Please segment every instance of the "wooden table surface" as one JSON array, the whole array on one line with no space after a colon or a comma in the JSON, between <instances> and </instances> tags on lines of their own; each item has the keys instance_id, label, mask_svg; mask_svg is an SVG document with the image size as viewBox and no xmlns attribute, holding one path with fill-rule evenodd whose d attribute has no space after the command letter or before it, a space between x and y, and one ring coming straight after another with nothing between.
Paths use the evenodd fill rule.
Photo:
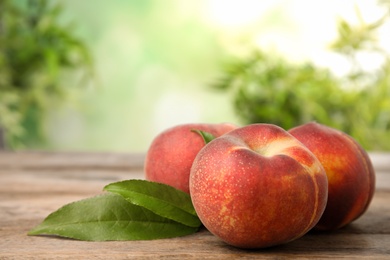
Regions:
<instances>
[{"instance_id":1,"label":"wooden table surface","mask_svg":"<svg viewBox=\"0 0 390 260\"><path fill-rule=\"evenodd\" d=\"M148 258L201 259L262 258L269 259L292 258L308 259L317 258L352 258L375 259L390 259L390 154L371 154L377 175L377 186L375 195L369 209L361 218L339 231L328 233L310 233L299 239L288 244L260 250L241 250L225 244L204 229L192 235L178 238L148 241L96 242L88 242L45 236L26 236L27 232L42 221L47 215L65 204L99 194L106 184L121 180L143 178L143 154L87 153L6 152L0 152L0 259L109 259Z\"/></svg>"}]
</instances>

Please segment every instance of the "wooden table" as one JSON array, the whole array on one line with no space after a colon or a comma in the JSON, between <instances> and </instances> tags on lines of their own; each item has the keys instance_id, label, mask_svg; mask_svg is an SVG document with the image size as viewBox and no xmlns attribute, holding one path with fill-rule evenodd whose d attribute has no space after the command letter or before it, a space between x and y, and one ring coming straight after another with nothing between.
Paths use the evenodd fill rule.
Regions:
<instances>
[{"instance_id":1,"label":"wooden table","mask_svg":"<svg viewBox=\"0 0 390 260\"><path fill-rule=\"evenodd\" d=\"M289 244L261 250L242 250L226 245L204 229L195 234L184 237L149 241L97 242L88 242L45 236L26 236L27 231L38 224L51 212L68 203L99 194L106 184L121 180L143 178L143 166L144 154L98 154L84 153L0 152L0 259L81 259L168 258L184 259L188 258L217 259L244 258L264 258L273 259L297 257L302 259L323 258L337 258L390 259L390 155L382 154L371 154L377 173L377 189L369 210L359 219L345 228L331 233L310 233Z\"/></svg>"}]
</instances>

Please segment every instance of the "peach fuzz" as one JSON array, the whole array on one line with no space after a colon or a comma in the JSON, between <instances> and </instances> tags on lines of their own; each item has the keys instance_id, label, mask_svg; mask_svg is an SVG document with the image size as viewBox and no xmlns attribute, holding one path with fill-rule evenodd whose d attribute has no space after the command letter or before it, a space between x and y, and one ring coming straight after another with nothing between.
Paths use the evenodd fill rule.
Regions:
<instances>
[{"instance_id":1,"label":"peach fuzz","mask_svg":"<svg viewBox=\"0 0 390 260\"><path fill-rule=\"evenodd\" d=\"M197 155L192 166L190 178L190 191L193 204L200 219L206 228L212 233L228 244L241 248L262 248L290 242L304 235L317 224L325 208L327 200L327 178L323 167L314 155L300 142L286 131L277 126L268 124L252 124L234 130L210 142Z\"/></svg>"},{"instance_id":2,"label":"peach fuzz","mask_svg":"<svg viewBox=\"0 0 390 260\"><path fill-rule=\"evenodd\" d=\"M145 177L148 180L162 183L170 185L185 192L189 193L189 179L190 171L193 161L197 154L206 144L200 134L192 131L193 130L200 130L210 133L216 137L220 136L238 127L237 126L229 123L214 124L198 123L194 123L192 124L185 124L174 126L162 132L155 137L150 146L147 152L144 165Z\"/></svg>"},{"instance_id":3,"label":"peach fuzz","mask_svg":"<svg viewBox=\"0 0 390 260\"><path fill-rule=\"evenodd\" d=\"M350 136L343 132L327 126L312 122L294 128L288 131L309 148L316 156L322 164L327 174L328 180L328 202L324 214L315 228L318 230L334 230L345 226L360 217L368 208L374 194L375 188L375 174L373 166L369 157L365 150L361 147L359 143Z\"/></svg>"}]
</instances>

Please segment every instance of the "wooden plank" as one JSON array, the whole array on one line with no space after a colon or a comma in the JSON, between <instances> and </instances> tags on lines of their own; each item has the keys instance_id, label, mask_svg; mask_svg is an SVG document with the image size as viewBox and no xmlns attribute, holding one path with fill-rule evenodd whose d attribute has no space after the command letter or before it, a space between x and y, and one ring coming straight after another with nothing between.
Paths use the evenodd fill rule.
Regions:
<instances>
[{"instance_id":1,"label":"wooden plank","mask_svg":"<svg viewBox=\"0 0 390 260\"><path fill-rule=\"evenodd\" d=\"M6 220L3 211L0 223L0 258L25 259L33 258L40 259L77 258L120 259L127 258L152 257L201 258L221 258L259 256L266 258L287 257L297 257L305 259L314 258L341 257L345 256L377 259L381 257L390 256L390 227L389 223L390 211L388 204L389 193L381 192L376 194L369 211L360 219L342 230L330 233L310 233L292 243L263 250L243 250L231 247L225 244L204 229L194 235L178 238L149 241L95 242L87 242L51 237L34 237L26 236L27 231L42 220L43 216L66 202L81 198L83 196L59 195L47 198L42 194L31 197L27 200L17 197L8 207L1 201L2 210L6 209Z\"/></svg>"},{"instance_id":2,"label":"wooden plank","mask_svg":"<svg viewBox=\"0 0 390 260\"><path fill-rule=\"evenodd\" d=\"M390 152L384 153L386 152L370 152L369 155L373 165L376 171L385 171L390 172Z\"/></svg>"},{"instance_id":3,"label":"wooden plank","mask_svg":"<svg viewBox=\"0 0 390 260\"><path fill-rule=\"evenodd\" d=\"M145 154L141 153L96 153L74 152L59 152L55 153L47 152L10 152L0 151L0 168L15 169L54 168L79 169L106 168L111 170L134 169L139 169L143 168Z\"/></svg>"},{"instance_id":4,"label":"wooden plank","mask_svg":"<svg viewBox=\"0 0 390 260\"><path fill-rule=\"evenodd\" d=\"M302 259L323 258L342 258L385 259L390 257L390 185L382 185L376 192L373 200L367 212L351 225L338 231L327 233L319 233L311 232L300 239L288 244L261 250L243 250L228 246L204 229L197 233L186 237L148 241L134 241L88 242L45 236L26 236L28 230L38 224L49 214L60 207L71 202L100 194L104 186L111 182L127 179L143 178L142 155L111 154L33 153L0 153L0 259L106 259L143 258L147 259L164 258L182 259L187 258L223 259L232 258L251 258L258 257L266 259L297 257ZM381 170L384 176L390 175L385 165ZM133 159L137 166L132 165Z\"/></svg>"},{"instance_id":5,"label":"wooden plank","mask_svg":"<svg viewBox=\"0 0 390 260\"><path fill-rule=\"evenodd\" d=\"M46 171L49 169L55 169L58 171L66 169L68 170L72 169L76 175L77 170L87 170L85 174L90 176L90 170L94 169L100 171L104 170L113 171L135 171L142 172L145 156L145 154L141 153L132 154L128 153L86 153L80 152L76 153L70 152L59 152L55 153L43 152L25 152L0 152L0 169L23 169L36 170L40 169ZM369 154L376 171L376 185L377 189L383 189L390 186L390 153L371 152ZM138 174L135 178L143 178L142 174Z\"/></svg>"},{"instance_id":6,"label":"wooden plank","mask_svg":"<svg viewBox=\"0 0 390 260\"><path fill-rule=\"evenodd\" d=\"M130 168L142 168L144 163L145 155L144 153L98 153L76 152L41 152L37 151L33 152L29 151L10 152L4 151L0 151L0 167L3 168L38 168L36 167L45 168L107 168L113 169ZM376 152L370 152L369 155L376 171L386 172L390 172L390 153Z\"/></svg>"},{"instance_id":7,"label":"wooden plank","mask_svg":"<svg viewBox=\"0 0 390 260\"><path fill-rule=\"evenodd\" d=\"M0 151L0 164L1 168L35 168L39 167L44 168L99 168L97 167L114 169L119 168L142 168L144 163L145 155L144 153L97 153L75 152L41 152L37 151L33 152L25 151L14 152ZM390 172L390 153L370 152L369 155L376 171L386 171Z\"/></svg>"}]
</instances>

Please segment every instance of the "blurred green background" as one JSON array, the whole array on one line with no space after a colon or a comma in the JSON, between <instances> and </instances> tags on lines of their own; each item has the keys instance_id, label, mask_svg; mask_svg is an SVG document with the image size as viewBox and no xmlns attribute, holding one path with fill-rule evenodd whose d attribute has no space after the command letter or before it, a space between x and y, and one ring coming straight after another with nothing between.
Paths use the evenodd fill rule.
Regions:
<instances>
[{"instance_id":1,"label":"blurred green background","mask_svg":"<svg viewBox=\"0 0 390 260\"><path fill-rule=\"evenodd\" d=\"M161 131L177 124L193 122L219 123L230 122L242 125L255 122L275 123L286 128L313 120L338 128L351 134L369 150L390 150L390 50L389 1L306 1L302 0L252 1L192 0L188 1L170 0L82 0L53 1L1 0L0 5L0 121L7 148L14 149L145 152L153 138Z\"/></svg>"}]
</instances>

